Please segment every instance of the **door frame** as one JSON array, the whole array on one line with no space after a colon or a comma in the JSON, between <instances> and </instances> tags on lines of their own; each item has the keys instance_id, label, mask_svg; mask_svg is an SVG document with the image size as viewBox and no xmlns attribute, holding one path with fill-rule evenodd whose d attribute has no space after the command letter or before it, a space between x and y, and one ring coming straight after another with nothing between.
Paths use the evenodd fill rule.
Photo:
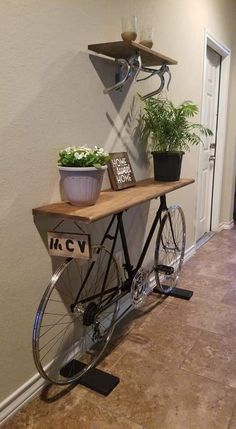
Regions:
<instances>
[{"instance_id":1,"label":"door frame","mask_svg":"<svg viewBox=\"0 0 236 429\"><path fill-rule=\"evenodd\" d=\"M219 229L220 221L221 198L223 177L224 155L226 136L227 116L228 96L229 91L230 69L231 51L226 45L220 42L210 34L209 30L205 30L204 38L203 69L202 93L201 110L201 122L203 121L204 101L204 97L206 81L207 46L211 48L219 54L222 58L220 80L219 104L218 117L217 140L216 150L215 171L213 187L212 206L212 216L211 221L212 231L216 231ZM197 199L197 216L199 216L200 194L199 172L200 170L200 151L199 149L198 166L198 176ZM197 227L195 237L197 242Z\"/></svg>"}]
</instances>

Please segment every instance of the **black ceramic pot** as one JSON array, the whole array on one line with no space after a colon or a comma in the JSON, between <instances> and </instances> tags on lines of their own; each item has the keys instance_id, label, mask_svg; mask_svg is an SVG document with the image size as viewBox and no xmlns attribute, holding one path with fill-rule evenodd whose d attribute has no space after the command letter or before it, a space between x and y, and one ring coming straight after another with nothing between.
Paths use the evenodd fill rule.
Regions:
<instances>
[{"instance_id":1,"label":"black ceramic pot","mask_svg":"<svg viewBox=\"0 0 236 429\"><path fill-rule=\"evenodd\" d=\"M179 180L180 176L181 169L182 159L184 152L180 151L181 152L162 152L154 151L152 152L154 164L154 179L157 181L175 181Z\"/></svg>"}]
</instances>

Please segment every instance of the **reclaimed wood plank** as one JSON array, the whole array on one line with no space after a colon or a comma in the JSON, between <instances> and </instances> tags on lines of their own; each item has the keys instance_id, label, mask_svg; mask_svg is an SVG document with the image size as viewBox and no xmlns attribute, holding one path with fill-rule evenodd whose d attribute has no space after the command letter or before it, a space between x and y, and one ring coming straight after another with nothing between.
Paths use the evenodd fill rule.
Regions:
<instances>
[{"instance_id":1,"label":"reclaimed wood plank","mask_svg":"<svg viewBox=\"0 0 236 429\"><path fill-rule=\"evenodd\" d=\"M74 206L67 202L62 202L54 203L33 209L33 216L49 216L63 218L68 218L87 223L92 223L115 213L128 209L137 205L186 186L194 182L194 179L180 179L179 181L171 182L158 182L153 179L147 179L142 181L137 182L135 187L125 189L120 191L108 190L102 191L98 200L95 205L81 208Z\"/></svg>"},{"instance_id":2,"label":"reclaimed wood plank","mask_svg":"<svg viewBox=\"0 0 236 429\"><path fill-rule=\"evenodd\" d=\"M128 59L138 53L141 55L142 62L143 66L160 66L164 64L172 65L176 65L177 61L158 52L148 48L138 43L134 42L117 41L115 42L109 42L105 43L93 44L88 45L88 49L95 52L112 58L119 59L121 58Z\"/></svg>"}]
</instances>

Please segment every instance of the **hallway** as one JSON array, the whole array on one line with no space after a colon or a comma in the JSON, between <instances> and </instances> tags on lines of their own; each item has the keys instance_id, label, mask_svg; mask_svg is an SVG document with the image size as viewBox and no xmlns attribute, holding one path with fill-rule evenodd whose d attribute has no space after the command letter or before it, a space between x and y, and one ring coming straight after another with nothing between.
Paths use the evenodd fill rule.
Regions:
<instances>
[{"instance_id":1,"label":"hallway","mask_svg":"<svg viewBox=\"0 0 236 429\"><path fill-rule=\"evenodd\" d=\"M78 386L69 389L51 387L25 407L3 425L1 429L55 429L122 429L236 429L236 242L236 229L222 231L217 234L192 257L184 266L179 286L193 290L194 294L190 301L152 296L144 307L129 314L119 325L113 337L111 351L99 366L120 377L120 385L106 398Z\"/></svg>"}]
</instances>

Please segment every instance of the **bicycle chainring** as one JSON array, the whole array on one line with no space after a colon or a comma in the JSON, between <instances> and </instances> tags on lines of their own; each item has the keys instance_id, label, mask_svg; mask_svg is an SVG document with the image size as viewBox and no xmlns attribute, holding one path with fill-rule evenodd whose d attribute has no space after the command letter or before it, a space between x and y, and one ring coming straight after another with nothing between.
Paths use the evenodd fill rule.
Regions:
<instances>
[{"instance_id":1,"label":"bicycle chainring","mask_svg":"<svg viewBox=\"0 0 236 429\"><path fill-rule=\"evenodd\" d=\"M148 284L149 286L149 273L146 269L142 268L140 268L135 275L132 281L130 294L131 300L131 304L136 308L141 306L145 300L147 296L149 289Z\"/></svg>"}]
</instances>

